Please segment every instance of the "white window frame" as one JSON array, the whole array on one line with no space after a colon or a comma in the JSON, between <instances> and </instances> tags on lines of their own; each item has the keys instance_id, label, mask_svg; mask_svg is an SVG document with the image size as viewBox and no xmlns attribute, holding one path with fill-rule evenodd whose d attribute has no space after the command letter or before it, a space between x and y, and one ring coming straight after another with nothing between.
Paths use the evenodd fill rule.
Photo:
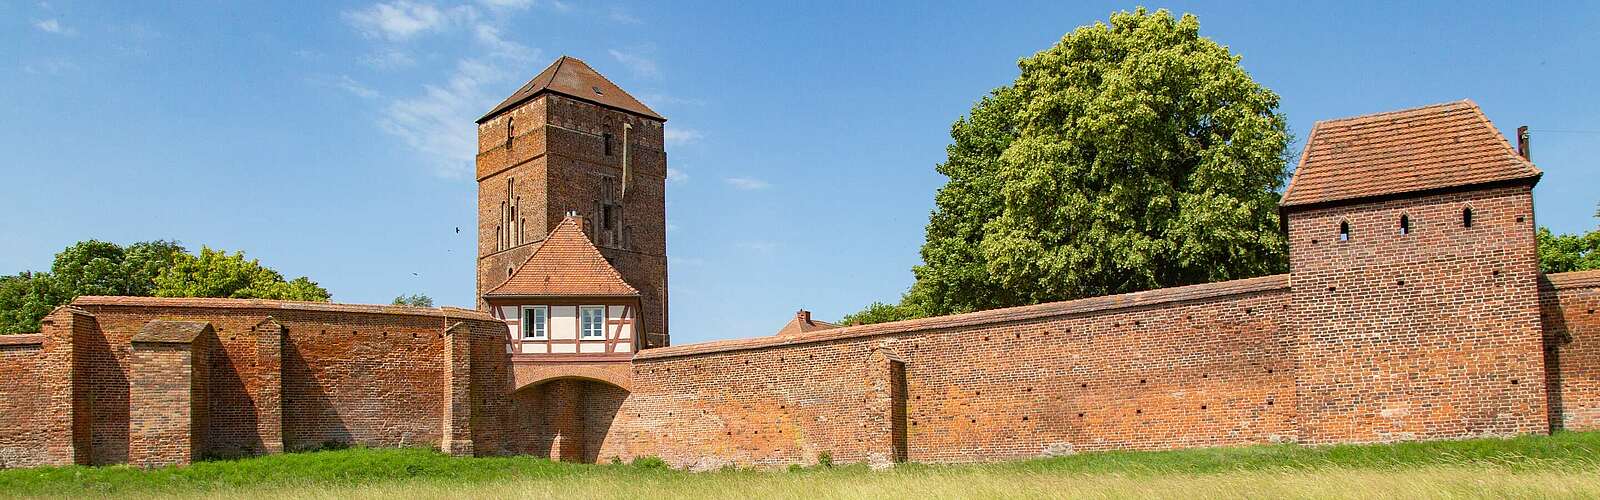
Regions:
<instances>
[{"instance_id":1,"label":"white window frame","mask_svg":"<svg viewBox=\"0 0 1600 500\"><path fill-rule=\"evenodd\" d=\"M549 325L550 315L548 306L540 305L536 306L522 306L521 310L522 338L528 340L547 340L549 337ZM542 319L536 320L535 312L542 312Z\"/></svg>"},{"instance_id":2,"label":"white window frame","mask_svg":"<svg viewBox=\"0 0 1600 500\"><path fill-rule=\"evenodd\" d=\"M605 331L606 315L606 308L602 305L579 306L579 340L604 340L606 337ZM595 324L594 335L590 335L588 324L590 311L594 311L597 320Z\"/></svg>"}]
</instances>

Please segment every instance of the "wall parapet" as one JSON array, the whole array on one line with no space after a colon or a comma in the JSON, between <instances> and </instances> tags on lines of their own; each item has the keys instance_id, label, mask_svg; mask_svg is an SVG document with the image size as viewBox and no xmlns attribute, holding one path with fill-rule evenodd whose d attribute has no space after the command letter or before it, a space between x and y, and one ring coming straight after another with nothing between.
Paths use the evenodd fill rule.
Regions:
<instances>
[{"instance_id":1,"label":"wall parapet","mask_svg":"<svg viewBox=\"0 0 1600 500\"><path fill-rule=\"evenodd\" d=\"M1590 288L1600 288L1600 270L1581 271L1560 273L1549 273L1541 275L1541 286L1549 289L1558 290Z\"/></svg>"},{"instance_id":2,"label":"wall parapet","mask_svg":"<svg viewBox=\"0 0 1600 500\"><path fill-rule=\"evenodd\" d=\"M837 328L800 335L780 337L776 336L713 341L645 350L635 355L634 360L649 360L758 349L886 335L918 331L965 327L994 323L1020 321L1051 317L1086 315L1269 292L1288 292L1290 285L1290 274L1269 276L1159 289L1041 304L997 309L961 314Z\"/></svg>"},{"instance_id":3,"label":"wall parapet","mask_svg":"<svg viewBox=\"0 0 1600 500\"><path fill-rule=\"evenodd\" d=\"M20 334L0 335L0 346L42 346L46 339L43 333L27 333L25 334Z\"/></svg>"},{"instance_id":4,"label":"wall parapet","mask_svg":"<svg viewBox=\"0 0 1600 500\"><path fill-rule=\"evenodd\" d=\"M315 302L268 300L262 299L143 297L114 296L80 296L71 304L81 306L175 307L186 308L248 309L401 315L496 321L493 317L485 312L452 307L434 308L386 305L346 304Z\"/></svg>"}]
</instances>

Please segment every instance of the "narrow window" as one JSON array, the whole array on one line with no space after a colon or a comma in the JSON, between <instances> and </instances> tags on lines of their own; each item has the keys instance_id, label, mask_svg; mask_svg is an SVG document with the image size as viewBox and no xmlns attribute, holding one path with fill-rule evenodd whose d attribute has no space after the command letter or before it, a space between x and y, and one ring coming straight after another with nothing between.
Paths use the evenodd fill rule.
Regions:
<instances>
[{"instance_id":1,"label":"narrow window","mask_svg":"<svg viewBox=\"0 0 1600 500\"><path fill-rule=\"evenodd\" d=\"M1348 241L1350 238L1350 229L1349 225L1347 221L1341 221L1339 228L1339 241Z\"/></svg>"},{"instance_id":2,"label":"narrow window","mask_svg":"<svg viewBox=\"0 0 1600 500\"><path fill-rule=\"evenodd\" d=\"M506 139L506 148L511 149L513 141L514 133L514 117L508 117L506 132L507 130L505 141Z\"/></svg>"},{"instance_id":3,"label":"narrow window","mask_svg":"<svg viewBox=\"0 0 1600 500\"><path fill-rule=\"evenodd\" d=\"M615 213L616 205L609 204L604 206L603 215L603 228L607 231L612 231L615 226Z\"/></svg>"},{"instance_id":4,"label":"narrow window","mask_svg":"<svg viewBox=\"0 0 1600 500\"><path fill-rule=\"evenodd\" d=\"M521 321L524 338L529 339L542 340L547 338L548 326L548 306L525 306L522 310L522 316Z\"/></svg>"},{"instance_id":5,"label":"narrow window","mask_svg":"<svg viewBox=\"0 0 1600 500\"><path fill-rule=\"evenodd\" d=\"M604 339L604 306L582 306L580 310L580 338L588 340L593 339Z\"/></svg>"},{"instance_id":6,"label":"narrow window","mask_svg":"<svg viewBox=\"0 0 1600 500\"><path fill-rule=\"evenodd\" d=\"M1399 226L1399 230L1401 235L1409 235L1411 228L1409 219L1409 215L1404 214L1400 217Z\"/></svg>"},{"instance_id":7,"label":"narrow window","mask_svg":"<svg viewBox=\"0 0 1600 500\"><path fill-rule=\"evenodd\" d=\"M607 157L613 155L613 149L612 145L613 139L613 135L610 133L603 134L604 142L604 153Z\"/></svg>"},{"instance_id":8,"label":"narrow window","mask_svg":"<svg viewBox=\"0 0 1600 500\"><path fill-rule=\"evenodd\" d=\"M1473 211L1471 207L1465 207L1462 212L1462 223L1463 227L1472 227L1473 221Z\"/></svg>"}]
</instances>

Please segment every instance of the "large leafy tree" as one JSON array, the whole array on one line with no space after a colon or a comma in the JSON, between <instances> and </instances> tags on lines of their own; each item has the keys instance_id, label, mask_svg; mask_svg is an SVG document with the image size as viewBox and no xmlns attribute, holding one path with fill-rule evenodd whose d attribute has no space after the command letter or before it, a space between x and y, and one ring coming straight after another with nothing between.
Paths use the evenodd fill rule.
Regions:
<instances>
[{"instance_id":1,"label":"large leafy tree","mask_svg":"<svg viewBox=\"0 0 1600 500\"><path fill-rule=\"evenodd\" d=\"M1557 235L1547 228L1541 227L1537 232L1540 267L1542 272L1553 273L1600 269L1600 227L1584 234L1570 234ZM1597 209L1596 218L1600 218L1600 209Z\"/></svg>"},{"instance_id":2,"label":"large leafy tree","mask_svg":"<svg viewBox=\"0 0 1600 500\"><path fill-rule=\"evenodd\" d=\"M410 295L401 295L396 297L391 304L398 306L425 307L434 307L433 299L427 295L423 294L414 294Z\"/></svg>"},{"instance_id":3,"label":"large leafy tree","mask_svg":"<svg viewBox=\"0 0 1600 500\"><path fill-rule=\"evenodd\" d=\"M56 255L49 272L25 272L11 276L0 276L0 334L38 332L42 318L55 308L84 295L235 297L317 301L327 301L331 297L327 291L305 277L287 281L276 271L264 267L254 260L245 260L241 252L232 255L204 248L199 256L189 254L175 241L155 241L135 243L125 247L107 242L88 240L69 246Z\"/></svg>"},{"instance_id":4,"label":"large leafy tree","mask_svg":"<svg viewBox=\"0 0 1600 500\"><path fill-rule=\"evenodd\" d=\"M937 167L950 180L936 195L915 284L891 313L870 316L899 318L952 313L1272 274L1286 271L1286 242L1277 227L1276 205L1285 174L1290 139L1277 95L1253 81L1228 48L1200 35L1197 18L1140 10L1112 14L1110 22L1080 27L1049 48L1019 62L1021 74L1013 84L994 90L953 126L947 161Z\"/></svg>"},{"instance_id":5,"label":"large leafy tree","mask_svg":"<svg viewBox=\"0 0 1600 500\"><path fill-rule=\"evenodd\" d=\"M242 251L233 253L202 247L200 255L181 254L177 260L154 279L153 295L161 297L215 297L313 301L328 301L331 297L330 292L303 276L287 282L281 273L263 266L255 259L246 259Z\"/></svg>"}]
</instances>

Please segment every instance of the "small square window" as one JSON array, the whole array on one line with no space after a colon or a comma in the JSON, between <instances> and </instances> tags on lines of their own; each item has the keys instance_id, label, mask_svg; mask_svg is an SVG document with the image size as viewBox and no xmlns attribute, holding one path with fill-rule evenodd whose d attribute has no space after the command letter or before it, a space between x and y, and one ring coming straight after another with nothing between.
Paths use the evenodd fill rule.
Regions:
<instances>
[{"instance_id":1,"label":"small square window","mask_svg":"<svg viewBox=\"0 0 1600 500\"><path fill-rule=\"evenodd\" d=\"M585 340L600 339L604 339L604 306L582 306L580 309L580 338Z\"/></svg>"},{"instance_id":2,"label":"small square window","mask_svg":"<svg viewBox=\"0 0 1600 500\"><path fill-rule=\"evenodd\" d=\"M523 338L541 340L546 339L548 335L548 306L525 306L522 310L521 324L522 328Z\"/></svg>"}]
</instances>

